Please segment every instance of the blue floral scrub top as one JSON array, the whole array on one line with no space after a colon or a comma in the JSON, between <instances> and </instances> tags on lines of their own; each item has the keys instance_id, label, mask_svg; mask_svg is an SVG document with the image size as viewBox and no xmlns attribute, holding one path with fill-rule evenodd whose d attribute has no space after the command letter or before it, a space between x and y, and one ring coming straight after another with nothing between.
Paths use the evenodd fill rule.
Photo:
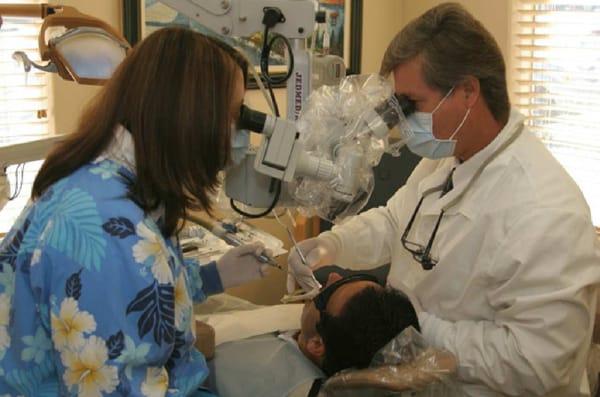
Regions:
<instances>
[{"instance_id":1,"label":"blue floral scrub top","mask_svg":"<svg viewBox=\"0 0 600 397\"><path fill-rule=\"evenodd\" d=\"M162 235L159 229L159 220L145 214L127 195L126 179L135 177L130 170L109 157L85 166L53 185L32 205L28 206L0 246L0 395L51 396L183 396L194 395L207 375L205 359L194 347L195 327L191 300L200 301L206 297L202 287L200 266L194 262L185 263L176 240Z\"/></svg>"}]
</instances>

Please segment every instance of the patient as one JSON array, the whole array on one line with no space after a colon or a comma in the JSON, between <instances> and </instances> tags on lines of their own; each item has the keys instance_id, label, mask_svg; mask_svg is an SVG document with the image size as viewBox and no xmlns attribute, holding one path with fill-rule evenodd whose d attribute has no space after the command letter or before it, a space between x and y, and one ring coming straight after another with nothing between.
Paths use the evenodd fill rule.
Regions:
<instances>
[{"instance_id":1,"label":"patient","mask_svg":"<svg viewBox=\"0 0 600 397\"><path fill-rule=\"evenodd\" d=\"M368 366L376 352L384 346L395 336L407 327L412 326L419 330L416 312L407 297L400 292L389 288L384 288L376 282L376 278L366 275L357 275L343 278L336 273L331 273L324 289L315 299L305 305L301 320L301 329L297 336L298 345L303 353L329 376L345 368L364 368Z\"/></svg>"},{"instance_id":2,"label":"patient","mask_svg":"<svg viewBox=\"0 0 600 397\"><path fill-rule=\"evenodd\" d=\"M301 317L301 329L290 335L267 334L218 346L213 364L215 375L216 392L223 397L259 395L265 397L271 396L306 395L314 380L348 368L366 368L376 352L409 325L419 329L416 313L408 298L400 292L380 286L374 277L367 275L358 275L342 278L339 274L331 273L325 287L315 299L304 306ZM300 388L305 391L297 393Z\"/></svg>"}]
</instances>

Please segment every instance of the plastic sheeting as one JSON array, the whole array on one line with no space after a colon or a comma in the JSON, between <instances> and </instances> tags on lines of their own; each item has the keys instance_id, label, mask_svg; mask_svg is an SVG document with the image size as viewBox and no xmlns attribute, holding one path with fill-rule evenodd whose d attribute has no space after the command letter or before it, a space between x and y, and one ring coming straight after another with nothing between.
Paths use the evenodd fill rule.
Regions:
<instances>
[{"instance_id":1,"label":"plastic sheeting","mask_svg":"<svg viewBox=\"0 0 600 397\"><path fill-rule=\"evenodd\" d=\"M301 212L308 216L316 215L324 219L337 223L347 217L358 213L369 199L374 187L373 169L386 151L396 156L412 133L408 127L406 119L396 98L390 81L378 75L357 75L347 77L337 86L324 86L312 93L297 123L298 130L306 153L315 158L323 158L335 163L337 176L332 180L325 181L311 178L298 178L289 185L289 193L298 204Z\"/></svg>"},{"instance_id":2,"label":"plastic sheeting","mask_svg":"<svg viewBox=\"0 0 600 397\"><path fill-rule=\"evenodd\" d=\"M451 376L456 370L456 359L451 353L433 349L427 346L422 337L413 327L406 329L384 347L374 358L369 368L361 370L348 370L340 372L327 380L320 392L319 397L354 397L404 395L424 397L429 396L452 396L455 391Z\"/></svg>"}]
</instances>

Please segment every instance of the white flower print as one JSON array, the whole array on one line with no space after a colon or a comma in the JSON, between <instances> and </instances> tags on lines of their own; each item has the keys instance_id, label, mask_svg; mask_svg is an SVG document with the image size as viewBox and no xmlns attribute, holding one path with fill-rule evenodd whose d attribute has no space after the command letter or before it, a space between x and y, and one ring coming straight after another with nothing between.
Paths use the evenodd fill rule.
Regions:
<instances>
[{"instance_id":1,"label":"white flower print","mask_svg":"<svg viewBox=\"0 0 600 397\"><path fill-rule=\"evenodd\" d=\"M40 262L42 253L40 249L38 248L36 248L33 252L31 260L30 266L34 266L38 264Z\"/></svg>"},{"instance_id":2,"label":"white flower print","mask_svg":"<svg viewBox=\"0 0 600 397\"><path fill-rule=\"evenodd\" d=\"M168 388L169 380L168 374L165 368L161 367L149 367L147 369L146 378L141 386L141 391L145 397L161 397L165 395Z\"/></svg>"},{"instance_id":3,"label":"white flower print","mask_svg":"<svg viewBox=\"0 0 600 397\"><path fill-rule=\"evenodd\" d=\"M88 340L85 341L80 351L76 351L66 350L62 352L61 359L65 367L65 372L63 375L63 380L70 390L77 386L77 395L80 397L100 397L105 393L112 393L116 388L119 383L118 374L118 367L105 364L108 359L108 351L105 341L100 338L92 335Z\"/></svg>"},{"instance_id":4,"label":"white flower print","mask_svg":"<svg viewBox=\"0 0 600 397\"><path fill-rule=\"evenodd\" d=\"M88 312L79 310L77 301L70 296L62 301L59 316L56 316L52 311L51 319L52 338L57 349L61 351L66 347L72 349L80 347L85 343L83 334L95 331L96 327L96 323L94 317Z\"/></svg>"},{"instance_id":5,"label":"white flower print","mask_svg":"<svg viewBox=\"0 0 600 397\"><path fill-rule=\"evenodd\" d=\"M136 232L140 239L133 247L133 255L136 261L151 268L152 273L159 283L164 284L173 284L173 275L168 262L169 255L167 248L161 235L157 230L153 230L144 222L140 222L136 227Z\"/></svg>"}]
</instances>

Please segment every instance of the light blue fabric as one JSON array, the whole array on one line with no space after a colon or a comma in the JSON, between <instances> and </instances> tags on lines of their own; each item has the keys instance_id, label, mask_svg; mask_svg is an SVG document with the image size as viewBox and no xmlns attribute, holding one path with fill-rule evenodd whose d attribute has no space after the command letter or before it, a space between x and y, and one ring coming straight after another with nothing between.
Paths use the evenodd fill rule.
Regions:
<instances>
[{"instance_id":1,"label":"light blue fabric","mask_svg":"<svg viewBox=\"0 0 600 397\"><path fill-rule=\"evenodd\" d=\"M306 383L311 384L316 379L325 377L322 371L309 360L300 350L296 344L281 338L274 334L265 334L254 337L225 343L217 346L214 359L210 361L213 371L211 375L211 387L222 397L248 397L252 396L269 397L278 397L287 396L298 386Z\"/></svg>"},{"instance_id":2,"label":"light blue fabric","mask_svg":"<svg viewBox=\"0 0 600 397\"><path fill-rule=\"evenodd\" d=\"M243 161L246 156L250 143L250 132L245 129L238 130L235 126L232 127L231 142L231 160L234 165L239 165Z\"/></svg>"},{"instance_id":3,"label":"light blue fabric","mask_svg":"<svg viewBox=\"0 0 600 397\"><path fill-rule=\"evenodd\" d=\"M127 184L135 175L109 158L90 163L52 186L32 205L28 206L0 246L0 395L51 396L126 396L187 396L196 395L208 372L204 356L194 348L192 300L201 301L205 298L198 263L183 260L176 239L161 235L160 220L147 215L128 197Z\"/></svg>"}]
</instances>

